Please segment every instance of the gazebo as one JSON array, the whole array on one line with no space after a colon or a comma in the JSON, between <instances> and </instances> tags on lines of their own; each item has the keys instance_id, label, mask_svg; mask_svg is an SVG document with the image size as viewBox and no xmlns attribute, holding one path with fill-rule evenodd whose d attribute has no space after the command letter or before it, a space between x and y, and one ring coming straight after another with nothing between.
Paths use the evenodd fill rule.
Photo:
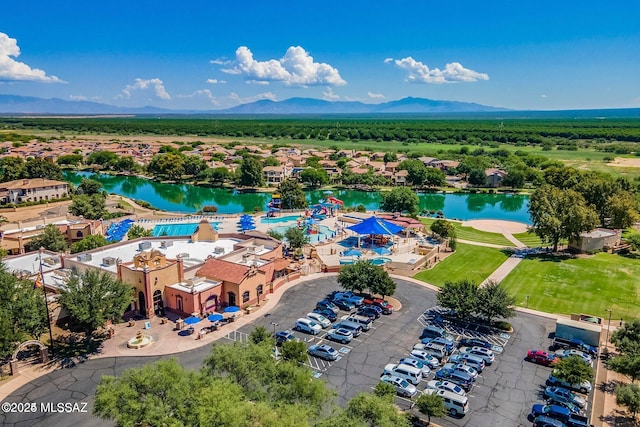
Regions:
<instances>
[{"instance_id":1,"label":"gazebo","mask_svg":"<svg viewBox=\"0 0 640 427\"><path fill-rule=\"evenodd\" d=\"M394 235L404 230L402 227L380 218L373 216L357 224L348 227L346 228L358 234L358 247L360 247L360 235L367 234L371 236L378 235ZM372 246L373 244L373 236L372 238Z\"/></svg>"}]
</instances>

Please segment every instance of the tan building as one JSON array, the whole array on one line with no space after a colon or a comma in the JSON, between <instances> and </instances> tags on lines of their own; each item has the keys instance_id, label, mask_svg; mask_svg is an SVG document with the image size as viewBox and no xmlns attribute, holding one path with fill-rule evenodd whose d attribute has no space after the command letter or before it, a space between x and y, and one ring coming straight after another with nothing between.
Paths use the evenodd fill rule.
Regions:
<instances>
[{"instance_id":1,"label":"tan building","mask_svg":"<svg viewBox=\"0 0 640 427\"><path fill-rule=\"evenodd\" d=\"M568 246L569 248L578 252L584 253L592 251L607 250L620 244L621 240L621 234L620 230L616 230L601 228L597 228L591 231L581 233L577 240L571 240Z\"/></svg>"},{"instance_id":2,"label":"tan building","mask_svg":"<svg viewBox=\"0 0 640 427\"><path fill-rule=\"evenodd\" d=\"M263 176L265 181L267 185L278 185L289 177L291 176L291 169L285 166L267 166L263 168Z\"/></svg>"},{"instance_id":3,"label":"tan building","mask_svg":"<svg viewBox=\"0 0 640 427\"><path fill-rule=\"evenodd\" d=\"M62 198L67 196L68 192L68 184L62 181L50 180L42 178L37 178L33 179L23 179L0 183L0 204L15 204L25 202L53 200Z\"/></svg>"}]
</instances>

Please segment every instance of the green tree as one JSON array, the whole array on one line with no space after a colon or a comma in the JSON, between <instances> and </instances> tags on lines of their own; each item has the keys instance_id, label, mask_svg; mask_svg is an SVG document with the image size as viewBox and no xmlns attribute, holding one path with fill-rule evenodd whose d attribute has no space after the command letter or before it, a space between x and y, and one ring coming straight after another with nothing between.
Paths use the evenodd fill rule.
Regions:
<instances>
[{"instance_id":1,"label":"green tree","mask_svg":"<svg viewBox=\"0 0 640 427\"><path fill-rule=\"evenodd\" d=\"M593 369L579 356L570 356L562 359L555 365L553 373L555 377L570 384L580 384L585 381L592 381L593 375Z\"/></svg>"},{"instance_id":2,"label":"green tree","mask_svg":"<svg viewBox=\"0 0 640 427\"><path fill-rule=\"evenodd\" d=\"M26 170L26 162L22 158L14 157L4 157L0 159L0 173L2 182L11 181L21 179L27 177Z\"/></svg>"},{"instance_id":3,"label":"green tree","mask_svg":"<svg viewBox=\"0 0 640 427\"><path fill-rule=\"evenodd\" d=\"M132 298L131 287L116 278L107 271L88 270L81 274L72 274L66 283L66 287L62 289L59 302L69 313L70 317L85 330L90 340L91 334L99 328L104 326L108 320L117 322L131 302Z\"/></svg>"},{"instance_id":4,"label":"green tree","mask_svg":"<svg viewBox=\"0 0 640 427\"><path fill-rule=\"evenodd\" d=\"M101 235L89 235L81 240L72 244L70 248L70 252L73 253L83 252L105 246L109 244L105 237Z\"/></svg>"},{"instance_id":5,"label":"green tree","mask_svg":"<svg viewBox=\"0 0 640 427\"><path fill-rule=\"evenodd\" d=\"M253 157L246 157L242 162L240 168L240 176L239 174L240 185L250 187L260 187L264 185L263 168L261 162L257 158Z\"/></svg>"},{"instance_id":6,"label":"green tree","mask_svg":"<svg viewBox=\"0 0 640 427\"><path fill-rule=\"evenodd\" d=\"M43 178L53 180L63 180L62 172L61 168L56 164L50 162L42 158L30 158L26 161L26 165L25 165L27 177L32 179L35 178Z\"/></svg>"},{"instance_id":7,"label":"green tree","mask_svg":"<svg viewBox=\"0 0 640 427\"><path fill-rule=\"evenodd\" d=\"M368 260L359 260L351 265L346 265L340 270L337 281L344 289L356 292L362 292L366 289L375 294L381 294L383 298L394 294L396 285L394 281L389 277L388 273L379 267L374 265Z\"/></svg>"},{"instance_id":8,"label":"green tree","mask_svg":"<svg viewBox=\"0 0 640 427\"><path fill-rule=\"evenodd\" d=\"M437 300L440 305L444 307L455 311L456 315L462 319L466 319L476 312L478 305L477 301L478 293L478 286L475 282L465 279L458 282L446 281L437 296Z\"/></svg>"},{"instance_id":9,"label":"green tree","mask_svg":"<svg viewBox=\"0 0 640 427\"><path fill-rule=\"evenodd\" d=\"M640 354L632 352L630 353L625 353L612 357L607 363L607 367L612 370L628 377L635 383L636 380L640 379Z\"/></svg>"},{"instance_id":10,"label":"green tree","mask_svg":"<svg viewBox=\"0 0 640 427\"><path fill-rule=\"evenodd\" d=\"M100 219L107 216L105 197L101 194L91 194L93 195L80 194L72 197L72 202L68 210L74 215L83 217L89 219Z\"/></svg>"},{"instance_id":11,"label":"green tree","mask_svg":"<svg viewBox=\"0 0 640 427\"><path fill-rule=\"evenodd\" d=\"M191 155L189 156L185 156L184 161L184 173L189 176L196 177L202 173L207 167L205 160L201 157L196 155Z\"/></svg>"},{"instance_id":12,"label":"green tree","mask_svg":"<svg viewBox=\"0 0 640 427\"><path fill-rule=\"evenodd\" d=\"M534 233L544 240L553 244L553 250L557 251L558 244L561 239L576 239L581 232L590 230L598 225L598 215L592 208L587 206L583 196L572 190L563 190L548 185L544 185L536 190L530 198L529 211L532 220Z\"/></svg>"},{"instance_id":13,"label":"green tree","mask_svg":"<svg viewBox=\"0 0 640 427\"><path fill-rule=\"evenodd\" d=\"M424 184L430 187L443 187L446 183L446 174L439 169L427 167L425 175Z\"/></svg>"},{"instance_id":14,"label":"green tree","mask_svg":"<svg viewBox=\"0 0 640 427\"><path fill-rule=\"evenodd\" d=\"M380 380L374 389L374 395L393 403L396 393L395 387L391 384Z\"/></svg>"},{"instance_id":15,"label":"green tree","mask_svg":"<svg viewBox=\"0 0 640 427\"><path fill-rule=\"evenodd\" d=\"M383 159L384 163L393 162L397 162L398 160L397 153L393 152L386 152Z\"/></svg>"},{"instance_id":16,"label":"green tree","mask_svg":"<svg viewBox=\"0 0 640 427\"><path fill-rule=\"evenodd\" d=\"M63 252L67 250L67 244L65 236L58 227L52 224L48 224L44 229L43 233L35 237L25 245L26 251L34 251L39 249L42 247L50 251L59 252Z\"/></svg>"},{"instance_id":17,"label":"green tree","mask_svg":"<svg viewBox=\"0 0 640 427\"><path fill-rule=\"evenodd\" d=\"M435 394L424 393L418 398L416 402L416 406L419 412L425 415L427 415L429 424L431 421L431 417L440 417L444 416L447 412L445 407L443 398Z\"/></svg>"},{"instance_id":18,"label":"green tree","mask_svg":"<svg viewBox=\"0 0 640 427\"><path fill-rule=\"evenodd\" d=\"M100 182L95 180L86 178L82 178L82 180L78 188L80 194L92 195L95 194L100 194L103 186Z\"/></svg>"},{"instance_id":19,"label":"green tree","mask_svg":"<svg viewBox=\"0 0 640 427\"><path fill-rule=\"evenodd\" d=\"M272 338L264 326L255 327L249 335L249 338L252 343L257 344L264 342L273 343L273 339Z\"/></svg>"},{"instance_id":20,"label":"green tree","mask_svg":"<svg viewBox=\"0 0 640 427\"><path fill-rule=\"evenodd\" d=\"M272 156L271 156L264 159L264 166L280 166L281 163L280 162L276 157Z\"/></svg>"},{"instance_id":21,"label":"green tree","mask_svg":"<svg viewBox=\"0 0 640 427\"><path fill-rule=\"evenodd\" d=\"M640 387L635 384L628 384L626 385L619 385L615 388L616 404L626 407L631 413L635 419L637 415L640 411Z\"/></svg>"},{"instance_id":22,"label":"green tree","mask_svg":"<svg viewBox=\"0 0 640 427\"><path fill-rule=\"evenodd\" d=\"M141 166L137 163L132 156L125 156L117 158L117 160L111 163L114 170L118 171L135 172L141 170Z\"/></svg>"},{"instance_id":23,"label":"green tree","mask_svg":"<svg viewBox=\"0 0 640 427\"><path fill-rule=\"evenodd\" d=\"M478 314L484 317L488 322L492 323L494 319L500 317L506 319L511 318L515 316L515 310L514 306L516 301L515 297L509 294L507 290L497 281L491 280L483 286L478 289L478 301L477 310Z\"/></svg>"},{"instance_id":24,"label":"green tree","mask_svg":"<svg viewBox=\"0 0 640 427\"><path fill-rule=\"evenodd\" d=\"M308 359L307 354L307 348L304 342L296 340L291 340L283 343L281 347L281 352L282 360L301 364L307 362Z\"/></svg>"},{"instance_id":25,"label":"green tree","mask_svg":"<svg viewBox=\"0 0 640 427\"><path fill-rule=\"evenodd\" d=\"M127 235L128 239L131 240L142 237L150 237L153 235L153 231L145 228L139 225L134 225L128 230Z\"/></svg>"},{"instance_id":26,"label":"green tree","mask_svg":"<svg viewBox=\"0 0 640 427\"><path fill-rule=\"evenodd\" d=\"M510 187L514 189L523 187L526 179L526 173L521 169L512 168L514 169L510 169L504 177L502 183L505 187L506 186Z\"/></svg>"},{"instance_id":27,"label":"green tree","mask_svg":"<svg viewBox=\"0 0 640 427\"><path fill-rule=\"evenodd\" d=\"M300 173L300 177L304 183L308 183L311 187L318 187L326 184L330 181L327 173L324 169L306 168Z\"/></svg>"},{"instance_id":28,"label":"green tree","mask_svg":"<svg viewBox=\"0 0 640 427\"><path fill-rule=\"evenodd\" d=\"M618 229L623 229L632 226L639 218L636 199L630 192L621 190L611 196L606 200L607 212L610 218L610 227Z\"/></svg>"},{"instance_id":29,"label":"green tree","mask_svg":"<svg viewBox=\"0 0 640 427\"><path fill-rule=\"evenodd\" d=\"M63 155L59 156L56 162L59 165L69 165L76 166L83 162L84 157L80 154L69 154L67 155Z\"/></svg>"},{"instance_id":30,"label":"green tree","mask_svg":"<svg viewBox=\"0 0 640 427\"><path fill-rule=\"evenodd\" d=\"M640 319L632 319L632 320L625 322L623 326L614 331L611 336L611 341L619 352L626 354L640 354Z\"/></svg>"},{"instance_id":31,"label":"green tree","mask_svg":"<svg viewBox=\"0 0 640 427\"><path fill-rule=\"evenodd\" d=\"M155 176L159 178L175 180L179 180L185 172L184 167L185 163L183 154L171 153L166 154L161 154L155 155L147 166L147 171Z\"/></svg>"},{"instance_id":32,"label":"green tree","mask_svg":"<svg viewBox=\"0 0 640 427\"><path fill-rule=\"evenodd\" d=\"M484 169L477 169L475 168L470 170L468 176L468 180L469 184L476 186L483 187L481 186L486 186L487 182L487 177Z\"/></svg>"},{"instance_id":33,"label":"green tree","mask_svg":"<svg viewBox=\"0 0 640 427\"><path fill-rule=\"evenodd\" d=\"M426 167L422 161L415 159L411 159L402 161L398 166L399 170L407 170L407 181L414 186L422 186L425 182L427 178L428 172Z\"/></svg>"},{"instance_id":34,"label":"green tree","mask_svg":"<svg viewBox=\"0 0 640 427\"><path fill-rule=\"evenodd\" d=\"M393 427L410 426L407 416L397 410L393 403L382 397L379 397L370 393L359 393L349 401L345 410L346 414L352 419L362 422L367 426L386 427Z\"/></svg>"},{"instance_id":35,"label":"green tree","mask_svg":"<svg viewBox=\"0 0 640 427\"><path fill-rule=\"evenodd\" d=\"M290 247L294 249L301 248L309 243L309 236L301 229L297 227L291 227L287 229L286 228L284 236L288 242Z\"/></svg>"},{"instance_id":36,"label":"green tree","mask_svg":"<svg viewBox=\"0 0 640 427\"><path fill-rule=\"evenodd\" d=\"M446 220L442 219L436 219L430 226L431 231L439 236L444 239L455 236L455 226L450 222Z\"/></svg>"},{"instance_id":37,"label":"green tree","mask_svg":"<svg viewBox=\"0 0 640 427\"><path fill-rule=\"evenodd\" d=\"M222 183L229 180L233 179L233 175L227 168L223 167L216 167L218 168L208 169L205 172L205 177L211 181L217 183Z\"/></svg>"},{"instance_id":38,"label":"green tree","mask_svg":"<svg viewBox=\"0 0 640 427\"><path fill-rule=\"evenodd\" d=\"M285 209L305 209L308 205L305 194L299 183L295 180L291 179L287 179L278 186L278 190L282 203L282 207Z\"/></svg>"},{"instance_id":39,"label":"green tree","mask_svg":"<svg viewBox=\"0 0 640 427\"><path fill-rule=\"evenodd\" d=\"M396 187L386 194L382 194L382 202L380 206L381 209L387 212L408 212L410 216L414 216L418 213L419 200L418 195L408 187Z\"/></svg>"},{"instance_id":40,"label":"green tree","mask_svg":"<svg viewBox=\"0 0 640 427\"><path fill-rule=\"evenodd\" d=\"M269 236L277 240L282 240L284 237L284 235L273 229L269 229L267 233Z\"/></svg>"},{"instance_id":41,"label":"green tree","mask_svg":"<svg viewBox=\"0 0 640 427\"><path fill-rule=\"evenodd\" d=\"M86 162L89 165L98 165L104 168L110 168L110 166L118 160L118 155L112 152L108 151L96 151L98 152L93 152L88 155Z\"/></svg>"}]
</instances>

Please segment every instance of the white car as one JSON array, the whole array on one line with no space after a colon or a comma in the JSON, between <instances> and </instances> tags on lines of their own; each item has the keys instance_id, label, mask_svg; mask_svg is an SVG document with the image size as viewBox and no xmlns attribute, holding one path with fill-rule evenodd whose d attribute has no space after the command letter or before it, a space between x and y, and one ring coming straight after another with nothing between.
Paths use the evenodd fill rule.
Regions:
<instances>
[{"instance_id":1,"label":"white car","mask_svg":"<svg viewBox=\"0 0 640 427\"><path fill-rule=\"evenodd\" d=\"M398 363L414 367L421 370L423 378L430 374L431 370L427 364L426 363L414 358L402 358Z\"/></svg>"},{"instance_id":2,"label":"white car","mask_svg":"<svg viewBox=\"0 0 640 427\"><path fill-rule=\"evenodd\" d=\"M470 366L480 373L485 367L485 363L483 359L473 355L466 353L457 353L449 356L449 361L458 364L464 364Z\"/></svg>"},{"instance_id":3,"label":"white car","mask_svg":"<svg viewBox=\"0 0 640 427\"><path fill-rule=\"evenodd\" d=\"M461 396L466 396L466 392L458 385L454 383L449 381L435 380L429 380L426 385L426 389L438 390L442 389L443 390L447 390L457 394Z\"/></svg>"},{"instance_id":4,"label":"white car","mask_svg":"<svg viewBox=\"0 0 640 427\"><path fill-rule=\"evenodd\" d=\"M383 383L384 382L391 384L395 387L397 394L407 397L413 397L417 392L417 388L411 384L407 381L397 376L388 374L383 374L380 379Z\"/></svg>"},{"instance_id":5,"label":"white car","mask_svg":"<svg viewBox=\"0 0 640 427\"><path fill-rule=\"evenodd\" d=\"M406 358L401 359L401 360L410 359L414 359L419 361L430 368L431 369L437 369L440 365L440 364L439 360L435 357L426 353L425 353L423 358L419 357L415 357L411 355ZM402 361L399 363L403 363Z\"/></svg>"},{"instance_id":6,"label":"white car","mask_svg":"<svg viewBox=\"0 0 640 427\"><path fill-rule=\"evenodd\" d=\"M312 320L318 324L323 328L327 328L327 327L331 326L331 322L324 316L318 313L311 312L306 315L307 318Z\"/></svg>"},{"instance_id":7,"label":"white car","mask_svg":"<svg viewBox=\"0 0 640 427\"><path fill-rule=\"evenodd\" d=\"M342 328L336 328L334 329L330 329L327 333L326 338L335 341L345 344L350 343L353 338L352 332L346 329Z\"/></svg>"},{"instance_id":8,"label":"white car","mask_svg":"<svg viewBox=\"0 0 640 427\"><path fill-rule=\"evenodd\" d=\"M470 375L474 380L476 379L478 375L478 371L472 367L464 364L448 363L447 363L443 365L443 368L460 371L464 372Z\"/></svg>"},{"instance_id":9,"label":"white car","mask_svg":"<svg viewBox=\"0 0 640 427\"><path fill-rule=\"evenodd\" d=\"M593 361L591 357L587 354L582 351L575 349L567 349L563 350L560 350L555 352L555 356L556 355L561 358L564 358L572 356L576 356L580 357L583 361L589 365L591 365Z\"/></svg>"},{"instance_id":10,"label":"white car","mask_svg":"<svg viewBox=\"0 0 640 427\"><path fill-rule=\"evenodd\" d=\"M419 350L413 349L410 354L409 357L416 358L424 362L429 363L431 367L432 366L437 362L437 366L434 366L434 369L438 367L440 363L439 359L432 355L422 350Z\"/></svg>"},{"instance_id":11,"label":"white car","mask_svg":"<svg viewBox=\"0 0 640 427\"><path fill-rule=\"evenodd\" d=\"M482 358L485 362L486 365L490 365L494 362L495 358L494 354L492 351L482 347L475 346L473 347L464 347L460 349L460 352L470 354Z\"/></svg>"}]
</instances>

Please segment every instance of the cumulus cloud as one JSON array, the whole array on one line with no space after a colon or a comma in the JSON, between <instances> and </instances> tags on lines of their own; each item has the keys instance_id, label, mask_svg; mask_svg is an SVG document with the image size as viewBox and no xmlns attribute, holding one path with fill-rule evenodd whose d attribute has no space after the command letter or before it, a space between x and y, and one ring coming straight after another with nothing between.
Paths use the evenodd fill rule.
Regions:
<instances>
[{"instance_id":1,"label":"cumulus cloud","mask_svg":"<svg viewBox=\"0 0 640 427\"><path fill-rule=\"evenodd\" d=\"M331 101L335 101L341 98L338 94L334 93L332 88L331 87L327 87L326 89L327 90L322 92L323 98L326 100Z\"/></svg>"},{"instance_id":2,"label":"cumulus cloud","mask_svg":"<svg viewBox=\"0 0 640 427\"><path fill-rule=\"evenodd\" d=\"M207 81L206 82L210 84L223 84L228 83L224 80L212 79L207 79Z\"/></svg>"},{"instance_id":3,"label":"cumulus cloud","mask_svg":"<svg viewBox=\"0 0 640 427\"><path fill-rule=\"evenodd\" d=\"M165 88L162 80L157 78L151 79L143 79L137 78L134 84L126 86L122 91L122 95L118 96L121 98L123 97L127 99L131 98L131 92L133 91L146 90L150 89L154 91L155 96L160 99L166 100L170 100L171 97Z\"/></svg>"},{"instance_id":4,"label":"cumulus cloud","mask_svg":"<svg viewBox=\"0 0 640 427\"><path fill-rule=\"evenodd\" d=\"M438 68L431 69L425 64L409 56L401 59L394 60L390 58L385 59L385 63L393 62L398 67L408 72L407 81L413 83L446 83L469 82L475 82L481 80L489 80L488 74L482 73L463 67L460 63L456 62L448 63L442 71Z\"/></svg>"},{"instance_id":5,"label":"cumulus cloud","mask_svg":"<svg viewBox=\"0 0 640 427\"><path fill-rule=\"evenodd\" d=\"M284 56L279 59L271 59L264 61L258 61L254 59L253 54L247 46L240 46L236 51L235 60L230 62L222 71L228 74L242 74L249 80L272 82L281 82L290 86L325 85L338 86L347 84L340 75L337 69L328 64L315 62L313 57L300 46L292 46L288 48ZM226 65L224 60L213 60L219 63Z\"/></svg>"},{"instance_id":6,"label":"cumulus cloud","mask_svg":"<svg viewBox=\"0 0 640 427\"><path fill-rule=\"evenodd\" d=\"M7 34L0 32L0 81L30 81L52 83L65 83L56 76L47 75L45 71L36 68L32 68L27 64L14 60L21 54L20 49L17 44L17 40L8 36Z\"/></svg>"},{"instance_id":7,"label":"cumulus cloud","mask_svg":"<svg viewBox=\"0 0 640 427\"><path fill-rule=\"evenodd\" d=\"M386 98L383 94L375 93L369 91L367 94L370 99L382 99Z\"/></svg>"},{"instance_id":8,"label":"cumulus cloud","mask_svg":"<svg viewBox=\"0 0 640 427\"><path fill-rule=\"evenodd\" d=\"M390 57L388 57L384 59L384 63L389 63L393 61L394 59Z\"/></svg>"},{"instance_id":9,"label":"cumulus cloud","mask_svg":"<svg viewBox=\"0 0 640 427\"><path fill-rule=\"evenodd\" d=\"M540 97L544 99L548 97L546 94L541 94Z\"/></svg>"},{"instance_id":10,"label":"cumulus cloud","mask_svg":"<svg viewBox=\"0 0 640 427\"><path fill-rule=\"evenodd\" d=\"M267 81L255 80L248 80L244 83L249 84L250 84L262 86L266 86L270 84L271 83Z\"/></svg>"}]
</instances>

